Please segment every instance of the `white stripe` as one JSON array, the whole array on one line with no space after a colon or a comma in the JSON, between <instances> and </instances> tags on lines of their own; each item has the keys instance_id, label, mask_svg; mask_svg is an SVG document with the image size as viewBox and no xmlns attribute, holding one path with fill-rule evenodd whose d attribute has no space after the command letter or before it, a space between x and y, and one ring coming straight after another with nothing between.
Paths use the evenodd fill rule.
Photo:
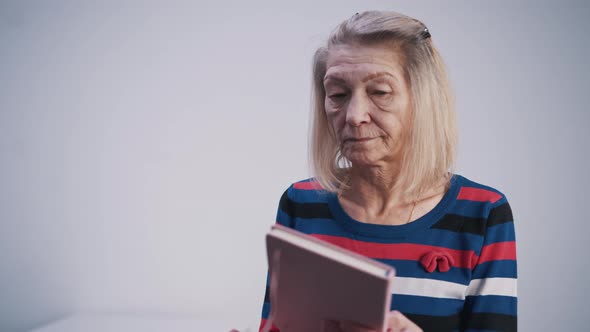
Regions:
<instances>
[{"instance_id":1,"label":"white stripe","mask_svg":"<svg viewBox=\"0 0 590 332\"><path fill-rule=\"evenodd\" d=\"M393 281L393 294L422 296L438 298L461 299L465 298L466 285L445 281L430 279L403 277L395 277Z\"/></svg>"},{"instance_id":2,"label":"white stripe","mask_svg":"<svg viewBox=\"0 0 590 332\"><path fill-rule=\"evenodd\" d=\"M470 296L487 295L495 295L517 297L517 279L513 278L486 278L484 279L473 279L470 283L467 290L466 295Z\"/></svg>"}]
</instances>

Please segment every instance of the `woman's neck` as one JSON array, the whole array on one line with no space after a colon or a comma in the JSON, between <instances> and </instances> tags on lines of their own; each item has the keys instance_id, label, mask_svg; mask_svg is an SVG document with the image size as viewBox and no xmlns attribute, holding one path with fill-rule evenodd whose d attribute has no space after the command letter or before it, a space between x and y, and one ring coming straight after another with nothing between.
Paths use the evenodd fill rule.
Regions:
<instances>
[{"instance_id":1,"label":"woman's neck","mask_svg":"<svg viewBox=\"0 0 590 332\"><path fill-rule=\"evenodd\" d=\"M341 194L343 198L350 201L356 205L364 207L371 214L379 215L384 213L389 210L413 203L402 195L402 189L397 187L397 183L400 178L400 171L398 165L388 165L384 166L367 167L365 166L356 168L352 167L349 174L349 188Z\"/></svg>"},{"instance_id":2,"label":"woman's neck","mask_svg":"<svg viewBox=\"0 0 590 332\"><path fill-rule=\"evenodd\" d=\"M339 195L342 204L347 207L349 214L354 214L360 220L383 220L387 223L392 222L396 224L406 223L423 215L432 209L442 198L447 189L448 182L444 179L416 197L411 197L403 193L404 188L400 188L397 184L403 176L397 167L365 167L359 168L352 168L349 173L348 188Z\"/></svg>"}]
</instances>

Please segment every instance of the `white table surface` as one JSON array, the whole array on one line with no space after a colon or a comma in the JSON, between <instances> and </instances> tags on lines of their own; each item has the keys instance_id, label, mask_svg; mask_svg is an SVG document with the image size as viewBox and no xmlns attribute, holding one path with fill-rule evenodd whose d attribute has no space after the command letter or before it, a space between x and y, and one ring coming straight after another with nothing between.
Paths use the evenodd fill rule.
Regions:
<instances>
[{"instance_id":1,"label":"white table surface","mask_svg":"<svg viewBox=\"0 0 590 332\"><path fill-rule=\"evenodd\" d=\"M237 329L241 332L256 332L251 328L244 328L241 326L232 326L231 322L225 322L217 320L195 318L191 317L156 315L144 315L106 314L76 314L57 321L30 332L201 332L214 332L218 331L223 332L228 332L233 328Z\"/></svg>"}]
</instances>

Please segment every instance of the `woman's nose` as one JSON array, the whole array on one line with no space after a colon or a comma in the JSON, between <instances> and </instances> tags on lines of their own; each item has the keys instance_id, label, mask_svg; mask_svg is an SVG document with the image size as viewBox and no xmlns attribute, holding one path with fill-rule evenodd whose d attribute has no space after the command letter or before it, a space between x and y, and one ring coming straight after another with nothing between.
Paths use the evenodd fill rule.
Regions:
<instances>
[{"instance_id":1,"label":"woman's nose","mask_svg":"<svg viewBox=\"0 0 590 332\"><path fill-rule=\"evenodd\" d=\"M366 96L358 95L353 95L349 101L346 111L346 121L349 125L354 126L359 126L364 123L370 123L369 106L370 108L369 102L370 102Z\"/></svg>"}]
</instances>

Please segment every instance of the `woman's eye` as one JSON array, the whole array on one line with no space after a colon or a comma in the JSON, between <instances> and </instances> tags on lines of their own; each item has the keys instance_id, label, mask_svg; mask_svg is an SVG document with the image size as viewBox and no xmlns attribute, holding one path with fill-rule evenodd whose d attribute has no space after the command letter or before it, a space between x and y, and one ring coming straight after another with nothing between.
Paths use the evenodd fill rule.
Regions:
<instances>
[{"instance_id":1,"label":"woman's eye","mask_svg":"<svg viewBox=\"0 0 590 332\"><path fill-rule=\"evenodd\" d=\"M330 95L329 94L329 98L334 99L340 99L346 97L346 93L335 93Z\"/></svg>"},{"instance_id":2,"label":"woman's eye","mask_svg":"<svg viewBox=\"0 0 590 332\"><path fill-rule=\"evenodd\" d=\"M390 94L391 93L387 91L377 90L373 92L373 94L381 96Z\"/></svg>"}]
</instances>

